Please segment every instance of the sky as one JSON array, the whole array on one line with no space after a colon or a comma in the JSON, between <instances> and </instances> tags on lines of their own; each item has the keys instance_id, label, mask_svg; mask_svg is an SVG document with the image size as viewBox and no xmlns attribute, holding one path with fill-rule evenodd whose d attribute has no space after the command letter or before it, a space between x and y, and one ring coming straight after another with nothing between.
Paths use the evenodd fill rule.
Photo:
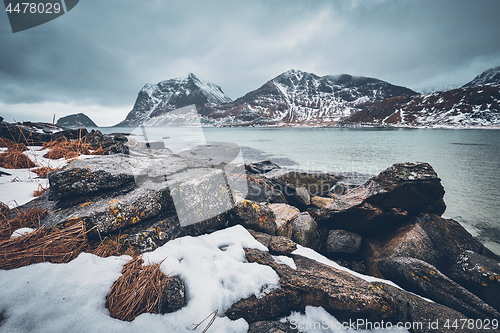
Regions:
<instances>
[{"instance_id":1,"label":"sky","mask_svg":"<svg viewBox=\"0 0 500 333\"><path fill-rule=\"evenodd\" d=\"M347 74L372 77L421 92L463 85L485 70L500 65L500 0L266 0L154 0L142 1L120 0L81 0L75 8L59 18L28 30L12 33L6 12L0 13L0 115L10 122L27 120L51 122L65 115L82 112L86 114L100 126L111 126L123 120L132 108L138 93L146 83L154 83L192 73L202 79L219 85L228 96L235 99L261 86L269 80L291 68L322 75Z\"/></svg>"}]
</instances>

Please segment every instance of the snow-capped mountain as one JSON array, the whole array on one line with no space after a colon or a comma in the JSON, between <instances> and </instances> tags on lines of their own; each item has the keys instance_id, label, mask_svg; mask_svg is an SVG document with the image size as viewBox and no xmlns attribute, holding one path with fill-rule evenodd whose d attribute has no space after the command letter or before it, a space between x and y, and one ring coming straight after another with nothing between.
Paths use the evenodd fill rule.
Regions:
<instances>
[{"instance_id":1,"label":"snow-capped mountain","mask_svg":"<svg viewBox=\"0 0 500 333\"><path fill-rule=\"evenodd\" d=\"M291 125L333 125L358 111L357 106L363 103L379 101L396 96L417 94L408 88L396 86L380 80L364 77L355 77L347 74L339 75L331 75L320 77L314 74L291 69L267 82L261 87L230 103L219 105L206 106L199 111L204 117L205 123L215 125L272 125L276 126Z\"/></svg>"},{"instance_id":2,"label":"snow-capped mountain","mask_svg":"<svg viewBox=\"0 0 500 333\"><path fill-rule=\"evenodd\" d=\"M471 81L463 86L464 87L476 87L488 84L496 84L500 83L500 66L497 67L493 68L492 68L485 71L479 75L477 76Z\"/></svg>"},{"instance_id":3,"label":"snow-capped mountain","mask_svg":"<svg viewBox=\"0 0 500 333\"><path fill-rule=\"evenodd\" d=\"M484 72L471 81L460 88L428 94L392 98L379 102L365 104L360 111L342 122L347 125L369 125L415 127L465 127L500 126L500 66Z\"/></svg>"},{"instance_id":4,"label":"snow-capped mountain","mask_svg":"<svg viewBox=\"0 0 500 333\"><path fill-rule=\"evenodd\" d=\"M356 126L373 125L377 126L442 127L500 126L500 67L496 67L482 73L470 82L459 88L425 94L419 94L407 88L393 85L387 82L372 78L351 76L346 74L321 76L297 70L290 70L272 79L259 88L233 101L223 93L219 86L201 80L191 73L188 77L163 81L155 85L147 84L140 92L133 109L118 126L132 126L145 125L149 126L194 125L202 123L206 126Z\"/></svg>"},{"instance_id":5,"label":"snow-capped mountain","mask_svg":"<svg viewBox=\"0 0 500 333\"><path fill-rule=\"evenodd\" d=\"M189 76L162 81L157 84L146 84L139 93L134 106L127 116L125 120L115 126L136 126L141 125L153 118L159 117L172 110L195 104L198 108L206 104L221 104L231 102L230 98L226 96L220 87L212 83L201 80L191 73Z\"/></svg>"}]
</instances>

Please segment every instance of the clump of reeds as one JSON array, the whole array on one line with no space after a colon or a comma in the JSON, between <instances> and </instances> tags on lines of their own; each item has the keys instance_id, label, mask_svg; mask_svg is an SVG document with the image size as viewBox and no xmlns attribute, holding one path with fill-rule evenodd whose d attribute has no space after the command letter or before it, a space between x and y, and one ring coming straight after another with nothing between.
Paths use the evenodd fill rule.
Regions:
<instances>
[{"instance_id":1,"label":"clump of reeds","mask_svg":"<svg viewBox=\"0 0 500 333\"><path fill-rule=\"evenodd\" d=\"M42 147L50 149L44 156L45 158L54 159L58 159L63 158L68 159L75 158L83 154L90 155L90 145L80 140L76 141L55 141L44 143Z\"/></svg>"},{"instance_id":2,"label":"clump of reeds","mask_svg":"<svg viewBox=\"0 0 500 333\"><path fill-rule=\"evenodd\" d=\"M110 316L117 319L127 321L131 321L137 316L145 312L152 313L160 313L161 309L161 302L162 294L168 278L160 269L161 263L157 263L143 266L143 261L141 257L136 257L124 265L121 277L114 283L106 300L106 306L110 312Z\"/></svg>"},{"instance_id":3,"label":"clump of reeds","mask_svg":"<svg viewBox=\"0 0 500 333\"><path fill-rule=\"evenodd\" d=\"M10 219L8 217L10 210L6 205L0 203L0 240L9 239L11 235L15 230L26 227L32 228L36 228L41 217L45 215L46 211L40 208L33 207L27 211L22 210L24 209L19 210L14 218Z\"/></svg>"},{"instance_id":4,"label":"clump of reeds","mask_svg":"<svg viewBox=\"0 0 500 333\"><path fill-rule=\"evenodd\" d=\"M102 147L93 150L91 146L83 140L79 140L67 141L55 141L44 143L43 147L50 150L43 156L50 159L58 159L62 158L69 159L75 158L81 155L103 155L106 153Z\"/></svg>"},{"instance_id":5,"label":"clump of reeds","mask_svg":"<svg viewBox=\"0 0 500 333\"><path fill-rule=\"evenodd\" d=\"M26 151L27 149L26 145L22 143L16 143L13 141L9 139L5 138L0 138L0 147L9 148L16 150L22 151Z\"/></svg>"},{"instance_id":6,"label":"clump of reeds","mask_svg":"<svg viewBox=\"0 0 500 333\"><path fill-rule=\"evenodd\" d=\"M0 242L0 269L12 269L46 261L54 263L66 263L77 257L88 245L86 234L85 226L83 222L79 222L61 230L54 228L42 227L28 234L15 238L5 240Z\"/></svg>"},{"instance_id":7,"label":"clump of reeds","mask_svg":"<svg viewBox=\"0 0 500 333\"><path fill-rule=\"evenodd\" d=\"M11 169L16 169L31 168L36 166L34 162L26 155L22 152L28 149L26 147L24 144L15 144L8 148L6 152L0 154L0 166L4 168Z\"/></svg>"},{"instance_id":8,"label":"clump of reeds","mask_svg":"<svg viewBox=\"0 0 500 333\"><path fill-rule=\"evenodd\" d=\"M49 166L44 166L46 167L39 167L31 170L31 172L35 173L36 174L40 177L46 177L48 173L52 172L53 171L60 169L58 168L53 168Z\"/></svg>"}]
</instances>

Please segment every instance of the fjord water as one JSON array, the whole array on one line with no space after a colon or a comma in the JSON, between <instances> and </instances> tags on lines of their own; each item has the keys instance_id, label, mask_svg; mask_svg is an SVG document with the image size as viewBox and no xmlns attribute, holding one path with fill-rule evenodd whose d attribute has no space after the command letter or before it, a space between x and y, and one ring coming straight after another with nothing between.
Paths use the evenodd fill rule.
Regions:
<instances>
[{"instance_id":1,"label":"fjord water","mask_svg":"<svg viewBox=\"0 0 500 333\"><path fill-rule=\"evenodd\" d=\"M265 158L273 160L279 164L302 170L310 170L335 173L357 173L375 175L395 163L416 161L429 163L441 179L446 192L445 201L447 208L443 216L457 220L470 232L496 253L500 254L500 130L446 129L328 128L202 128L155 128L152 132L156 138L181 138L185 141L194 143L203 141L203 136L206 141L218 141L234 143L242 147L243 155L246 162ZM106 129L107 133L123 130L116 128Z\"/></svg>"}]
</instances>

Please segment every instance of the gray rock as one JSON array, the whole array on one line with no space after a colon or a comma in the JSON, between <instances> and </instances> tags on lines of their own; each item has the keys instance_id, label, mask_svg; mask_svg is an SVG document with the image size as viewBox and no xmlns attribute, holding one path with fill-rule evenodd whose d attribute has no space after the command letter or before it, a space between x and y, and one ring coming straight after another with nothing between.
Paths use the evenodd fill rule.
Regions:
<instances>
[{"instance_id":1,"label":"gray rock","mask_svg":"<svg viewBox=\"0 0 500 333\"><path fill-rule=\"evenodd\" d=\"M254 296L235 303L226 313L229 318L233 320L243 318L250 323L258 321L275 319L278 317L287 315L292 311L303 310L307 305L316 306L321 306L339 320L358 318L384 320L397 317L399 312L395 302L391 297L386 296L384 292L372 287L369 283L344 271L338 270L304 257L296 255L292 256L298 269L295 270L286 265L276 263L270 254L254 249L245 249L246 256L249 262L255 262L272 267L280 277L280 284L283 289L278 289L259 299Z\"/></svg>"},{"instance_id":2,"label":"gray rock","mask_svg":"<svg viewBox=\"0 0 500 333\"><path fill-rule=\"evenodd\" d=\"M331 253L356 253L359 249L362 241L362 237L354 233L348 231L342 230L331 230L328 235L326 243L326 252Z\"/></svg>"},{"instance_id":3,"label":"gray rock","mask_svg":"<svg viewBox=\"0 0 500 333\"><path fill-rule=\"evenodd\" d=\"M307 206L309 206L311 203L311 199L308 191L305 187L301 186L301 187L296 188L297 194L300 196Z\"/></svg>"},{"instance_id":4,"label":"gray rock","mask_svg":"<svg viewBox=\"0 0 500 333\"><path fill-rule=\"evenodd\" d=\"M452 325L454 321L461 322L468 319L465 315L441 304L429 302L413 294L387 284L379 282L372 282L373 287L382 291L394 299L403 313L400 317L398 321L411 326L408 327L410 332L428 333L441 332L461 332L465 333L480 332L485 332L478 329L461 328L460 324L458 328L447 329L443 326L447 323Z\"/></svg>"},{"instance_id":5,"label":"gray rock","mask_svg":"<svg viewBox=\"0 0 500 333\"><path fill-rule=\"evenodd\" d=\"M423 212L428 213L442 214L445 209L443 198L444 190L437 175L430 165L426 163L401 163L392 166L369 180L364 184L354 189L348 190L345 194L328 206L320 210L319 221L331 229L343 229L363 234L370 234L391 228L400 221L408 216L413 216Z\"/></svg>"},{"instance_id":6,"label":"gray rock","mask_svg":"<svg viewBox=\"0 0 500 333\"><path fill-rule=\"evenodd\" d=\"M172 277L168 277L166 284L163 290L160 303L161 303L161 308L160 313L169 313L178 311L186 305L185 291L185 287L183 281L177 276Z\"/></svg>"},{"instance_id":7,"label":"gray rock","mask_svg":"<svg viewBox=\"0 0 500 333\"><path fill-rule=\"evenodd\" d=\"M445 219L433 214L422 214L415 219L428 236L432 242L434 247L438 252L438 262L436 266L447 275L451 268L457 265L457 260L464 252L468 250L487 257L499 261L500 257L495 254L488 249L480 242L465 230L458 222L451 219Z\"/></svg>"},{"instance_id":8,"label":"gray rock","mask_svg":"<svg viewBox=\"0 0 500 333\"><path fill-rule=\"evenodd\" d=\"M268 206L247 200L242 200L237 202L233 211L233 217L231 224L240 224L246 228L266 233L270 235L276 235L276 226L274 213Z\"/></svg>"},{"instance_id":9,"label":"gray rock","mask_svg":"<svg viewBox=\"0 0 500 333\"><path fill-rule=\"evenodd\" d=\"M133 157L122 154L102 156L81 160L76 160L72 162L60 169L50 173L49 180L51 191L51 195L54 200L65 199L72 197L79 197L91 193L114 190L124 185L136 182L140 183L149 180L156 183L162 182L171 175L185 169L194 166L182 159L173 155L166 156L158 159Z\"/></svg>"},{"instance_id":10,"label":"gray rock","mask_svg":"<svg viewBox=\"0 0 500 333\"><path fill-rule=\"evenodd\" d=\"M255 322L250 324L247 333L298 333L299 331L293 327L292 329L292 324L288 322L272 321L261 321Z\"/></svg>"},{"instance_id":11,"label":"gray rock","mask_svg":"<svg viewBox=\"0 0 500 333\"><path fill-rule=\"evenodd\" d=\"M450 267L450 277L464 287L479 297L500 312L500 263L498 260L484 256L469 250L465 250L457 259L456 264Z\"/></svg>"},{"instance_id":12,"label":"gray rock","mask_svg":"<svg viewBox=\"0 0 500 333\"><path fill-rule=\"evenodd\" d=\"M410 257L422 260L435 266L438 264L438 255L430 238L418 223L413 223L399 228L396 231L389 233L383 237L369 238L365 238L365 245L364 255L367 266L367 273L373 276L382 277L378 269L377 262L381 259L391 257Z\"/></svg>"},{"instance_id":13,"label":"gray rock","mask_svg":"<svg viewBox=\"0 0 500 333\"><path fill-rule=\"evenodd\" d=\"M273 187L278 190L283 194L286 199L286 202L304 212L307 208L307 205L303 198L296 191L295 187L277 178L270 178L269 180Z\"/></svg>"},{"instance_id":14,"label":"gray rock","mask_svg":"<svg viewBox=\"0 0 500 333\"><path fill-rule=\"evenodd\" d=\"M288 238L281 236L272 236L268 234L248 229L250 233L255 239L268 248L270 253L278 255L287 255L297 249L297 244Z\"/></svg>"},{"instance_id":15,"label":"gray rock","mask_svg":"<svg viewBox=\"0 0 500 333\"><path fill-rule=\"evenodd\" d=\"M62 169L50 174L51 187L48 193L56 201L47 204L46 196L42 201L49 212L41 221L42 225L63 226L84 220L89 230L93 228L102 234L125 233L125 239L142 251L150 251L171 239L185 235L197 235L210 230L215 230L226 226L233 209L233 194L222 169L208 168L194 161L187 160L175 155L132 157L118 154L71 162Z\"/></svg>"},{"instance_id":16,"label":"gray rock","mask_svg":"<svg viewBox=\"0 0 500 333\"><path fill-rule=\"evenodd\" d=\"M471 318L498 318L500 315L497 311L470 292L453 281L443 274L435 267L421 260L407 257L396 257L383 259L378 262L379 269L385 278L392 280L402 287L454 309L462 313Z\"/></svg>"},{"instance_id":17,"label":"gray rock","mask_svg":"<svg viewBox=\"0 0 500 333\"><path fill-rule=\"evenodd\" d=\"M297 249L297 244L288 238L281 236L272 236L269 245L269 249L270 253L280 255L286 255L290 254Z\"/></svg>"},{"instance_id":18,"label":"gray rock","mask_svg":"<svg viewBox=\"0 0 500 333\"><path fill-rule=\"evenodd\" d=\"M284 195L280 190L275 188L273 184L265 178L258 175L246 175L245 177L246 185L246 192L243 196L247 199L251 201L257 202L276 203L286 203L287 201ZM229 182L233 181L234 182L240 180L241 175L234 175L229 172L228 176Z\"/></svg>"},{"instance_id":19,"label":"gray rock","mask_svg":"<svg viewBox=\"0 0 500 333\"><path fill-rule=\"evenodd\" d=\"M256 174L261 174L269 172L273 170L280 169L281 169L281 167L271 161L267 160L266 160L264 161L263 161L252 163L245 165L246 169L249 173Z\"/></svg>"},{"instance_id":20,"label":"gray rock","mask_svg":"<svg viewBox=\"0 0 500 333\"><path fill-rule=\"evenodd\" d=\"M317 208L322 208L327 206L333 203L334 199L325 197L315 196L310 197L311 205Z\"/></svg>"},{"instance_id":21,"label":"gray rock","mask_svg":"<svg viewBox=\"0 0 500 333\"><path fill-rule=\"evenodd\" d=\"M326 196L329 191L338 181L341 177L325 173L315 172L286 171L284 172L278 172L266 174L266 177L274 179L278 179L292 186L297 189L301 187L305 188L310 196Z\"/></svg>"},{"instance_id":22,"label":"gray rock","mask_svg":"<svg viewBox=\"0 0 500 333\"><path fill-rule=\"evenodd\" d=\"M313 249L318 249L320 244L320 240L316 221L307 213L300 213L292 222L292 235L291 239L295 242L303 246L312 248Z\"/></svg>"},{"instance_id":23,"label":"gray rock","mask_svg":"<svg viewBox=\"0 0 500 333\"><path fill-rule=\"evenodd\" d=\"M291 238L292 234L292 221L301 213L298 209L294 207L284 203L275 203L268 205L272 210L275 215L276 219L276 223L277 227L276 234L284 237Z\"/></svg>"}]
</instances>

